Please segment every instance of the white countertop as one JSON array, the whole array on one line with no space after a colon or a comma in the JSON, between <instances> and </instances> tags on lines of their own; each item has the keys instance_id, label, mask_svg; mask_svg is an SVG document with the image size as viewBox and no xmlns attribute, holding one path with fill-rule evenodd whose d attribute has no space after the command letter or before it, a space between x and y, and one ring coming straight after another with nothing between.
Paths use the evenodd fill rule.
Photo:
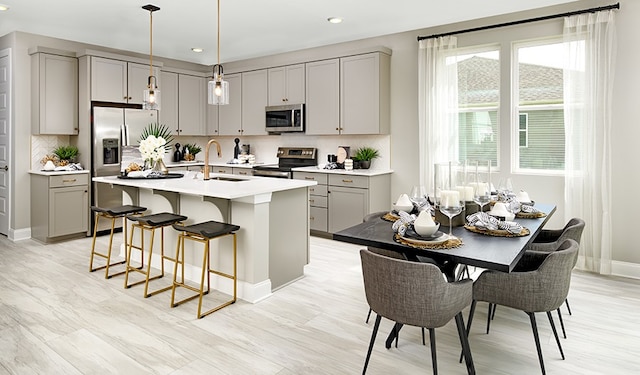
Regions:
<instances>
[{"instance_id":1,"label":"white countertop","mask_svg":"<svg viewBox=\"0 0 640 375\"><path fill-rule=\"evenodd\" d=\"M243 180L238 182L215 180L203 181L201 173L198 173L198 178L194 179L195 172L188 172L186 176L181 178L161 179L121 179L116 176L102 177L94 177L92 181L117 185L174 192L183 194L213 197L225 199L233 199L274 192L283 191L317 185L316 181L310 181L261 177L233 176L226 174L219 174L213 173L209 176L213 178L217 176L227 178L231 177Z\"/></svg>"},{"instance_id":2,"label":"white countertop","mask_svg":"<svg viewBox=\"0 0 640 375\"><path fill-rule=\"evenodd\" d=\"M308 167L299 167L291 169L295 172L304 172L323 173L332 174L349 175L370 176L374 176L388 174L393 173L393 170L389 169L357 169L349 171L342 169L331 169L333 170L325 169L320 169L316 166L312 166Z\"/></svg>"},{"instance_id":3,"label":"white countertop","mask_svg":"<svg viewBox=\"0 0 640 375\"><path fill-rule=\"evenodd\" d=\"M30 170L29 172L30 174L41 175L51 176L60 175L64 175L83 174L89 174L90 172L89 170L85 170L65 171L55 171L35 170Z\"/></svg>"},{"instance_id":4,"label":"white countertop","mask_svg":"<svg viewBox=\"0 0 640 375\"><path fill-rule=\"evenodd\" d=\"M213 167L228 167L237 168L252 169L256 165L264 165L264 163L257 163L253 164L245 163L234 164L217 162L219 163L211 163L210 166ZM183 161L179 162L175 162L165 163L167 168L185 167L196 166L204 166L204 160L196 160L198 161L188 162Z\"/></svg>"}]
</instances>

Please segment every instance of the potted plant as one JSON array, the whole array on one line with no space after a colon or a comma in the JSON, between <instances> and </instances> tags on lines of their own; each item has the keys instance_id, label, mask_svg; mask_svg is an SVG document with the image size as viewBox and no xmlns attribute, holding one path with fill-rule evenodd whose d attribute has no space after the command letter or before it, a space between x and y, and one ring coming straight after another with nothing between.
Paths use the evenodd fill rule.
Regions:
<instances>
[{"instance_id":1,"label":"potted plant","mask_svg":"<svg viewBox=\"0 0 640 375\"><path fill-rule=\"evenodd\" d=\"M191 161L195 160L197 154L201 151L201 147L195 144L186 144L185 147L188 152L184 157L186 161Z\"/></svg>"},{"instance_id":2,"label":"potted plant","mask_svg":"<svg viewBox=\"0 0 640 375\"><path fill-rule=\"evenodd\" d=\"M68 165L70 162L74 162L79 152L77 146L60 146L56 148L53 152L57 157L59 161L57 165L62 166Z\"/></svg>"},{"instance_id":3,"label":"potted plant","mask_svg":"<svg viewBox=\"0 0 640 375\"><path fill-rule=\"evenodd\" d=\"M379 157L379 151L373 147L361 147L356 150L353 159L357 161L361 169L369 169L370 167L371 160Z\"/></svg>"}]
</instances>

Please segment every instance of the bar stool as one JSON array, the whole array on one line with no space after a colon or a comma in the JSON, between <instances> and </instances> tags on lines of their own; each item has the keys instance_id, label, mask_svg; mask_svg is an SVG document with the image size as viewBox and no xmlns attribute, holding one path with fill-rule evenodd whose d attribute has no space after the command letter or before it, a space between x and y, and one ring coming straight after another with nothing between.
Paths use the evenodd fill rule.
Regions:
<instances>
[{"instance_id":1,"label":"bar stool","mask_svg":"<svg viewBox=\"0 0 640 375\"><path fill-rule=\"evenodd\" d=\"M237 296L237 243L236 232L240 227L235 225L211 221L201 223L187 226L181 226L174 224L173 228L180 232L176 249L176 259L181 255L184 260L185 245L185 239L196 241L204 244L204 250L200 283L199 288L184 284L184 277L181 282L177 282L177 262L174 267L174 275L172 288L171 307L175 307L183 303L198 297L199 299L197 314L199 319L232 304L236 302ZM233 236L233 273L229 274L211 268L210 261L210 240L222 237L228 235ZM233 298L201 314L203 294L209 294L210 286L210 274L212 273L233 280ZM182 287L198 293L174 303L176 287ZM207 276L207 288L205 292L204 288L204 283L205 273Z\"/></svg>"},{"instance_id":2,"label":"bar stool","mask_svg":"<svg viewBox=\"0 0 640 375\"><path fill-rule=\"evenodd\" d=\"M127 241L127 227L125 219L123 230L124 232L125 260L113 263L111 263L112 248L116 219L123 218L127 219L135 215L140 215L148 209L145 207L130 205L117 206L119 207L103 208L92 205L91 210L96 213L95 218L95 223L94 227L89 270L92 272L105 268L105 279L125 273L124 271L109 275L109 267L126 263ZM96 251L96 241L99 221L102 218L111 219L111 228L108 248L106 254ZM93 267L94 256L98 256L106 259L106 265L98 267Z\"/></svg>"},{"instance_id":3,"label":"bar stool","mask_svg":"<svg viewBox=\"0 0 640 375\"><path fill-rule=\"evenodd\" d=\"M164 212L162 213L154 214L136 217L131 217L130 220L137 222L132 225L132 227L128 243L129 247L125 271L125 278L124 287L126 288L143 283L145 284L144 291L144 297L146 298L172 288L172 285L149 293L149 281L160 278L164 276L164 260L170 260L177 264L179 263L184 264L184 257L181 262L176 258L172 258L164 255L164 227L182 222L188 218L185 216ZM131 265L131 257L132 249L137 249L141 251L141 258L144 258L145 243L144 235L146 230L150 232L150 240L148 262L146 270L143 267L137 268ZM155 234L156 228L161 230L160 238L161 240L160 252L161 258L161 273L151 277L151 264ZM130 270L145 275L145 279L140 281L129 284L128 280ZM140 229L140 245L133 245L133 239L136 229ZM184 282L184 266L182 269L182 278Z\"/></svg>"}]
</instances>

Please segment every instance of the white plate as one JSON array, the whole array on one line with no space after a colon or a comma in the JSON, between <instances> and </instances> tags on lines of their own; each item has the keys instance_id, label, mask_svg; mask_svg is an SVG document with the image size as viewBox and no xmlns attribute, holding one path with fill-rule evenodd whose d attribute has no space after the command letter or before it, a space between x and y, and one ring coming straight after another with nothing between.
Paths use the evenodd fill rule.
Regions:
<instances>
[{"instance_id":1,"label":"white plate","mask_svg":"<svg viewBox=\"0 0 640 375\"><path fill-rule=\"evenodd\" d=\"M444 233L440 231L436 232L433 236L427 237L423 237L419 235L412 230L408 230L402 237L412 242L428 244L437 244L445 242L449 239L449 235Z\"/></svg>"}]
</instances>

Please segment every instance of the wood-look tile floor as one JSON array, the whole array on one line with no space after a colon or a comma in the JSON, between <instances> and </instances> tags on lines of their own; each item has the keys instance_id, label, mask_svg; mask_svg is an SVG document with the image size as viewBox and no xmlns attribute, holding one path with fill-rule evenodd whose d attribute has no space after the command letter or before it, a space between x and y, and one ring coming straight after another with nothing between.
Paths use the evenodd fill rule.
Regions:
<instances>
[{"instance_id":1,"label":"wood-look tile floor","mask_svg":"<svg viewBox=\"0 0 640 375\"><path fill-rule=\"evenodd\" d=\"M368 310L362 284L358 247L320 238L312 238L311 261L305 270L305 278L276 292L269 298L255 305L242 301L202 319L195 319L196 301L174 308L169 307L170 293L163 293L146 299L142 298L142 285L124 290L122 275L105 281L103 271L88 273L90 237L46 246L30 240L14 243L0 236L0 374L357 374L361 371L372 327L364 322ZM569 297L574 314L570 317L563 308L568 339L562 339L566 360L561 359L545 316L539 313L538 320L547 374L640 374L640 281L601 276L575 271ZM503 307L499 307L489 336L485 334L486 304L480 304L469 338L477 374L539 374L540 370L527 314ZM384 349L384 340L393 322L383 320L369 368L368 374L431 374L430 348L421 344L420 328L403 328L398 348ZM466 374L466 368L457 361L460 349L454 322L436 331L439 369L441 374Z\"/></svg>"}]
</instances>

